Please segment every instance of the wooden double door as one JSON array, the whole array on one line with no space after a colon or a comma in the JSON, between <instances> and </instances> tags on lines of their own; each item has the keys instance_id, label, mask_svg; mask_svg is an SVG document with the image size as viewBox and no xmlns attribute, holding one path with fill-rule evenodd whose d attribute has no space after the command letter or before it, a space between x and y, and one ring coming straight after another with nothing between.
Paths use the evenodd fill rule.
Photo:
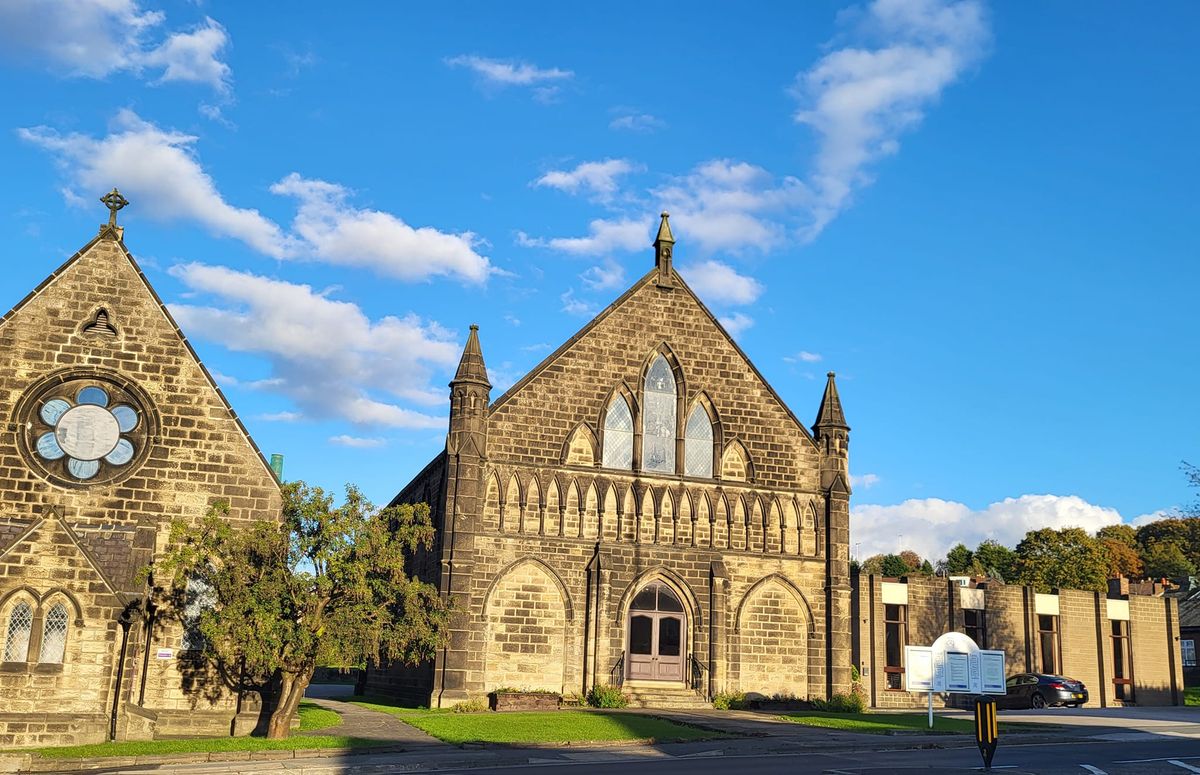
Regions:
<instances>
[{"instance_id":1,"label":"wooden double door","mask_svg":"<svg viewBox=\"0 0 1200 775\"><path fill-rule=\"evenodd\" d=\"M685 643L686 621L677 597L663 585L652 585L637 596L629 616L628 629L628 678L638 680L682 681L685 676Z\"/></svg>"}]
</instances>

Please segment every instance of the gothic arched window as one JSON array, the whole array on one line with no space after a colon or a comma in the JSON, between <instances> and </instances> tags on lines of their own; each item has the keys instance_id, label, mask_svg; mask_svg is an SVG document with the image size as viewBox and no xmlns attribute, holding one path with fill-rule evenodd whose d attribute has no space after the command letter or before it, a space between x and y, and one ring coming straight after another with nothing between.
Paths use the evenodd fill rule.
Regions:
<instances>
[{"instance_id":1,"label":"gothic arched window","mask_svg":"<svg viewBox=\"0 0 1200 775\"><path fill-rule=\"evenodd\" d=\"M7 629L3 658L3 662L25 662L27 658L32 626L32 609L27 602L21 601L14 606L10 614Z\"/></svg>"},{"instance_id":2,"label":"gothic arched window","mask_svg":"<svg viewBox=\"0 0 1200 775\"><path fill-rule=\"evenodd\" d=\"M59 664L63 663L69 621L66 606L61 603L56 603L45 616L43 635L40 648L39 663L52 664Z\"/></svg>"},{"instance_id":3,"label":"gothic arched window","mask_svg":"<svg viewBox=\"0 0 1200 775\"><path fill-rule=\"evenodd\" d=\"M602 465L607 468L622 469L632 469L633 435L633 419L627 402L624 397L617 395L610 404L605 414Z\"/></svg>"},{"instance_id":4,"label":"gothic arched window","mask_svg":"<svg viewBox=\"0 0 1200 775\"><path fill-rule=\"evenodd\" d=\"M675 380L670 367L665 358L660 355L653 361L645 379L644 394L644 409L642 419L643 443L642 470L670 473L675 473L676 441L676 411L677 401Z\"/></svg>"},{"instance_id":5,"label":"gothic arched window","mask_svg":"<svg viewBox=\"0 0 1200 775\"><path fill-rule=\"evenodd\" d=\"M703 406L697 404L688 418L685 431L684 471L685 475L711 478L713 474L713 461L714 447L712 423Z\"/></svg>"}]
</instances>

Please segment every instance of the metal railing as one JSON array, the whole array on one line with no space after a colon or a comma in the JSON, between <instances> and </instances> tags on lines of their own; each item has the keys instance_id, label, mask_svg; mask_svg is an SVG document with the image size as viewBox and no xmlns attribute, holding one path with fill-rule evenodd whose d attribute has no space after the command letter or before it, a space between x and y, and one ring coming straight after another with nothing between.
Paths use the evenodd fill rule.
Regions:
<instances>
[{"instance_id":1,"label":"metal railing","mask_svg":"<svg viewBox=\"0 0 1200 775\"><path fill-rule=\"evenodd\" d=\"M617 686L622 686L624 681L625 665L625 654L623 651L610 671L610 685Z\"/></svg>"},{"instance_id":2,"label":"metal railing","mask_svg":"<svg viewBox=\"0 0 1200 775\"><path fill-rule=\"evenodd\" d=\"M699 692L708 700L708 690L706 678L708 667L693 654L689 654L690 674L690 684L692 689Z\"/></svg>"}]
</instances>

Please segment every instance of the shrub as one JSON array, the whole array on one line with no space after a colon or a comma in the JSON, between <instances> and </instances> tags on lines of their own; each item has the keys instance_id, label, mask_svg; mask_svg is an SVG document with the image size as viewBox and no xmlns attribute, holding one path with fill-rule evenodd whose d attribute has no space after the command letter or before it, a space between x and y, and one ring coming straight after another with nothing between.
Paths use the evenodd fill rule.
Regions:
<instances>
[{"instance_id":1,"label":"shrub","mask_svg":"<svg viewBox=\"0 0 1200 775\"><path fill-rule=\"evenodd\" d=\"M460 702L453 706L453 713L470 713L487 711L489 708L487 701L482 699L477 698Z\"/></svg>"},{"instance_id":2,"label":"shrub","mask_svg":"<svg viewBox=\"0 0 1200 775\"><path fill-rule=\"evenodd\" d=\"M628 706L628 700L619 687L608 685L597 685L592 687L587 696L588 705L599 708L624 708Z\"/></svg>"},{"instance_id":3,"label":"shrub","mask_svg":"<svg viewBox=\"0 0 1200 775\"><path fill-rule=\"evenodd\" d=\"M712 704L715 709L724 710L737 710L747 708L747 695L743 692L720 692L713 696Z\"/></svg>"},{"instance_id":4,"label":"shrub","mask_svg":"<svg viewBox=\"0 0 1200 775\"><path fill-rule=\"evenodd\" d=\"M825 711L837 713L859 714L865 712L865 698L857 692L850 693L839 693L832 696L829 700L813 699L812 704L815 709Z\"/></svg>"}]
</instances>

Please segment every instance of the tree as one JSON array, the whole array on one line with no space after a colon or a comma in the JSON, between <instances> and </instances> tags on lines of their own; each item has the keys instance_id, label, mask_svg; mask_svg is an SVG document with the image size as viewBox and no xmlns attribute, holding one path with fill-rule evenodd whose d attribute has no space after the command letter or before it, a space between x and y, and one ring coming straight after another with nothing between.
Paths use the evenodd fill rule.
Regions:
<instances>
[{"instance_id":1,"label":"tree","mask_svg":"<svg viewBox=\"0 0 1200 775\"><path fill-rule=\"evenodd\" d=\"M1131 545L1116 538L1101 537L1099 541L1104 551L1107 562L1107 573L1109 578L1124 577L1137 579L1142 577L1143 569L1143 561L1136 549Z\"/></svg>"},{"instance_id":2,"label":"tree","mask_svg":"<svg viewBox=\"0 0 1200 775\"><path fill-rule=\"evenodd\" d=\"M861 573L868 575L883 575L883 565L884 555L880 554L876 554L863 561L861 565Z\"/></svg>"},{"instance_id":3,"label":"tree","mask_svg":"<svg viewBox=\"0 0 1200 775\"><path fill-rule=\"evenodd\" d=\"M1057 588L1103 591L1107 590L1107 557L1099 541L1080 528L1067 528L1060 530L1045 528L1028 532L1016 549L1013 569L1016 581L1032 586L1044 592Z\"/></svg>"},{"instance_id":4,"label":"tree","mask_svg":"<svg viewBox=\"0 0 1200 775\"><path fill-rule=\"evenodd\" d=\"M886 577L900 577L908 575L913 569L902 556L894 554L889 554L883 557L881 567L882 575Z\"/></svg>"},{"instance_id":5,"label":"tree","mask_svg":"<svg viewBox=\"0 0 1200 775\"><path fill-rule=\"evenodd\" d=\"M243 685L278 686L278 700L268 723L268 738L287 737L290 721L318 664L354 664L378 659L414 664L430 660L447 641L450 610L433 586L406 574L406 558L432 542L434 533L426 504L377 509L349 484L343 505L334 507L333 497L299 482L285 485L281 520L261 520L236 529L227 521L228 505L219 502L196 527L177 520L171 527L171 549L151 570L157 581L168 584L169 604L180 614L199 583L213 604L201 611L194 623L202 639L204 656L223 668L222 674L238 674Z\"/></svg>"},{"instance_id":6,"label":"tree","mask_svg":"<svg viewBox=\"0 0 1200 775\"><path fill-rule=\"evenodd\" d=\"M904 562L907 566L910 572L915 572L919 570L922 564L922 558L914 551L910 549L900 551L898 555Z\"/></svg>"},{"instance_id":7,"label":"tree","mask_svg":"<svg viewBox=\"0 0 1200 775\"><path fill-rule=\"evenodd\" d=\"M1181 467L1188 482L1189 487L1200 489L1200 468L1182 460ZM1182 509L1182 515L1192 517L1200 517L1200 495L1198 495L1196 500L1188 506Z\"/></svg>"},{"instance_id":8,"label":"tree","mask_svg":"<svg viewBox=\"0 0 1200 775\"><path fill-rule=\"evenodd\" d=\"M949 550L946 557L945 564L945 569L948 574L955 575L961 575L967 573L971 566L974 555L964 544L960 543Z\"/></svg>"},{"instance_id":9,"label":"tree","mask_svg":"<svg viewBox=\"0 0 1200 775\"><path fill-rule=\"evenodd\" d=\"M1137 542L1144 554L1152 544L1169 543L1176 545L1192 565L1200 564L1200 517L1179 517L1169 517L1146 524L1137 529Z\"/></svg>"},{"instance_id":10,"label":"tree","mask_svg":"<svg viewBox=\"0 0 1200 775\"><path fill-rule=\"evenodd\" d=\"M1145 565L1145 574L1152 578L1173 578L1194 575L1196 571L1195 565L1188 559L1177 544L1170 542L1151 543L1143 552L1142 559Z\"/></svg>"},{"instance_id":11,"label":"tree","mask_svg":"<svg viewBox=\"0 0 1200 775\"><path fill-rule=\"evenodd\" d=\"M982 575L1008 582L1015 581L1013 569L1015 558L1014 551L992 539L987 539L980 543L974 553L974 560L982 571Z\"/></svg>"},{"instance_id":12,"label":"tree","mask_svg":"<svg viewBox=\"0 0 1200 775\"><path fill-rule=\"evenodd\" d=\"M934 568L932 564L928 560L924 560L921 564L919 569L919 573L923 576L930 576L934 575Z\"/></svg>"},{"instance_id":13,"label":"tree","mask_svg":"<svg viewBox=\"0 0 1200 775\"><path fill-rule=\"evenodd\" d=\"M1103 540L1117 541L1131 548L1136 548L1137 542L1137 532L1135 528L1127 524L1123 523L1119 524L1106 526L1097 531L1096 538Z\"/></svg>"}]
</instances>

